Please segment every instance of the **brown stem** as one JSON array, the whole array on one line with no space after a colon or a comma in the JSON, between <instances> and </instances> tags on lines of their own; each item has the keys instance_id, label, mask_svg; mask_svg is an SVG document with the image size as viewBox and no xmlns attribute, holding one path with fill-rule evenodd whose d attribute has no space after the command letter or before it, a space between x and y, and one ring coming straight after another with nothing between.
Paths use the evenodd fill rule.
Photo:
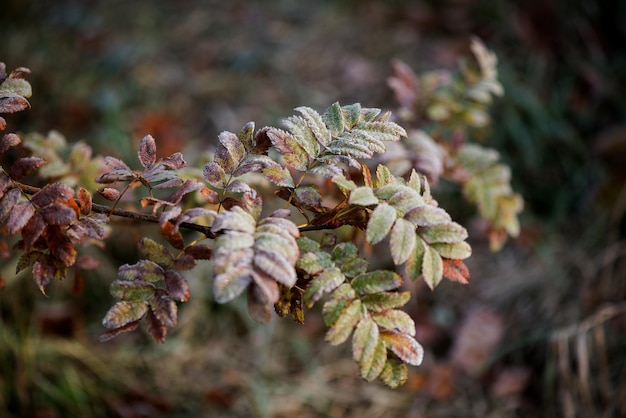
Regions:
<instances>
[{"instance_id":1,"label":"brown stem","mask_svg":"<svg viewBox=\"0 0 626 418\"><path fill-rule=\"evenodd\" d=\"M92 212L104 214L108 216L113 215L139 221L154 223L159 223L159 217L156 215L146 214L138 212L116 208L112 208L108 206L93 203L92 206ZM211 227L188 222L182 222L179 226L182 228L195 231L202 233L209 238L213 239L217 236L212 232ZM12 182L21 189L23 193L32 195L40 191L42 189L14 181Z\"/></svg>"}]
</instances>

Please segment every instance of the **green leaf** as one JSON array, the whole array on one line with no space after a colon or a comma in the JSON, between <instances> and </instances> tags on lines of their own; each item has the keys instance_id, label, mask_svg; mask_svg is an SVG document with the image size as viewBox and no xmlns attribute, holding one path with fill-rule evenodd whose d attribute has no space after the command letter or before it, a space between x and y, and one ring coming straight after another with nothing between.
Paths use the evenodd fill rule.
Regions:
<instances>
[{"instance_id":1,"label":"green leaf","mask_svg":"<svg viewBox=\"0 0 626 418\"><path fill-rule=\"evenodd\" d=\"M32 89L30 83L24 79L16 78L6 78L0 85L0 97L13 97L13 95L24 97L31 97L32 93Z\"/></svg>"},{"instance_id":2,"label":"green leaf","mask_svg":"<svg viewBox=\"0 0 626 418\"><path fill-rule=\"evenodd\" d=\"M352 190L350 194L349 203L354 205L365 206L375 205L379 203L378 198L374 194L373 190L368 187L357 187L356 189Z\"/></svg>"},{"instance_id":3,"label":"green leaf","mask_svg":"<svg viewBox=\"0 0 626 418\"><path fill-rule=\"evenodd\" d=\"M408 370L406 365L400 361L395 357L388 357L383 369L379 376L380 380L386 385L391 388L394 389L404 384L408 378Z\"/></svg>"},{"instance_id":4,"label":"green leaf","mask_svg":"<svg viewBox=\"0 0 626 418\"><path fill-rule=\"evenodd\" d=\"M349 338L355 326L362 317L363 313L361 301L358 299L354 299L343 309L327 333L325 339L332 345L339 345Z\"/></svg>"},{"instance_id":5,"label":"green leaf","mask_svg":"<svg viewBox=\"0 0 626 418\"><path fill-rule=\"evenodd\" d=\"M335 267L332 267L321 272L312 279L309 285L306 289L303 296L304 301L307 307L311 308L317 301L321 299L323 295L332 291L341 285L345 281L345 277L339 269Z\"/></svg>"},{"instance_id":6,"label":"green leaf","mask_svg":"<svg viewBox=\"0 0 626 418\"><path fill-rule=\"evenodd\" d=\"M110 329L119 328L143 317L148 309L148 304L144 301L119 301L114 306L109 309L102 322L103 326Z\"/></svg>"},{"instance_id":7,"label":"green leaf","mask_svg":"<svg viewBox=\"0 0 626 418\"><path fill-rule=\"evenodd\" d=\"M404 292L385 292L365 295L361 298L362 302L370 312L382 312L391 309L399 308L405 305L409 301L411 296L409 290Z\"/></svg>"},{"instance_id":8,"label":"green leaf","mask_svg":"<svg viewBox=\"0 0 626 418\"><path fill-rule=\"evenodd\" d=\"M401 332L401 333L413 336L415 335L415 324L413 320L406 312L400 310L392 309L386 311L372 314L372 318L379 326L389 330Z\"/></svg>"},{"instance_id":9,"label":"green leaf","mask_svg":"<svg viewBox=\"0 0 626 418\"><path fill-rule=\"evenodd\" d=\"M151 283L141 280L114 280L110 287L110 292L113 297L120 299L129 301L136 300L145 300L152 296L155 290L155 286Z\"/></svg>"},{"instance_id":10,"label":"green leaf","mask_svg":"<svg viewBox=\"0 0 626 418\"><path fill-rule=\"evenodd\" d=\"M413 208L405 214L405 219L420 227L426 227L441 224L446 224L451 222L451 217L444 209L434 206L428 204L424 204Z\"/></svg>"},{"instance_id":11,"label":"green leaf","mask_svg":"<svg viewBox=\"0 0 626 418\"><path fill-rule=\"evenodd\" d=\"M373 245L378 243L384 239L387 236L396 220L396 213L395 209L386 203L383 202L377 206L375 210L372 213L366 229L366 236L367 242Z\"/></svg>"},{"instance_id":12,"label":"green leaf","mask_svg":"<svg viewBox=\"0 0 626 418\"><path fill-rule=\"evenodd\" d=\"M419 228L418 233L428 244L436 243L456 243L465 240L468 236L467 230L456 222L450 222L443 224L439 224L427 227Z\"/></svg>"},{"instance_id":13,"label":"green leaf","mask_svg":"<svg viewBox=\"0 0 626 418\"><path fill-rule=\"evenodd\" d=\"M402 278L395 272L387 270L379 270L377 271L362 274L353 279L351 283L352 288L360 295L374 294L376 293L383 292L395 289L399 287L403 284Z\"/></svg>"},{"instance_id":14,"label":"green leaf","mask_svg":"<svg viewBox=\"0 0 626 418\"><path fill-rule=\"evenodd\" d=\"M310 275L315 275L326 269L327 269L333 266L330 254L323 252L309 252L304 254L300 257L296 263L296 268L304 271Z\"/></svg>"},{"instance_id":15,"label":"green leaf","mask_svg":"<svg viewBox=\"0 0 626 418\"><path fill-rule=\"evenodd\" d=\"M368 261L358 255L358 250L355 245L349 242L337 244L333 249L332 254L332 258L335 263L341 270L346 277L355 277L367 271Z\"/></svg>"},{"instance_id":16,"label":"green leaf","mask_svg":"<svg viewBox=\"0 0 626 418\"><path fill-rule=\"evenodd\" d=\"M325 324L329 326L333 325L347 304L357 296L353 289L349 284L345 283L332 292L330 299L324 304L322 312Z\"/></svg>"},{"instance_id":17,"label":"green leaf","mask_svg":"<svg viewBox=\"0 0 626 418\"><path fill-rule=\"evenodd\" d=\"M306 171L312 158L301 144L297 141L295 137L289 133L279 129L271 128L267 132L268 137L276 149L282 156L286 163L287 163L296 169L302 171Z\"/></svg>"},{"instance_id":18,"label":"green leaf","mask_svg":"<svg viewBox=\"0 0 626 418\"><path fill-rule=\"evenodd\" d=\"M162 245L147 237L143 237L138 244L139 251L142 256L146 259L154 262L165 268L173 266L174 258L170 252Z\"/></svg>"},{"instance_id":19,"label":"green leaf","mask_svg":"<svg viewBox=\"0 0 626 418\"><path fill-rule=\"evenodd\" d=\"M342 111L345 129L351 129L358 124L361 118L361 106L358 102L354 104L348 105L342 107Z\"/></svg>"},{"instance_id":20,"label":"green leaf","mask_svg":"<svg viewBox=\"0 0 626 418\"><path fill-rule=\"evenodd\" d=\"M399 265L407 261L413 252L416 244L416 239L415 226L407 220L401 218L397 220L392 229L390 237L390 251L395 265Z\"/></svg>"},{"instance_id":21,"label":"green leaf","mask_svg":"<svg viewBox=\"0 0 626 418\"><path fill-rule=\"evenodd\" d=\"M332 177L332 182L336 184L341 188L347 190L352 191L356 189L357 187L356 183L355 183L351 180L346 179L343 175L338 175L340 176L336 176Z\"/></svg>"},{"instance_id":22,"label":"green leaf","mask_svg":"<svg viewBox=\"0 0 626 418\"><path fill-rule=\"evenodd\" d=\"M441 256L434 250L430 247L426 245L422 265L422 274L426 283L431 289L431 290L435 288L443 278L443 264Z\"/></svg>"},{"instance_id":23,"label":"green leaf","mask_svg":"<svg viewBox=\"0 0 626 418\"><path fill-rule=\"evenodd\" d=\"M324 122L330 131L332 136L336 136L343 132L344 128L344 122L343 113L339 102L335 102L328 108L326 110L322 116Z\"/></svg>"},{"instance_id":24,"label":"green leaf","mask_svg":"<svg viewBox=\"0 0 626 418\"><path fill-rule=\"evenodd\" d=\"M315 252L319 251L320 247L319 243L307 237L300 237L296 239L298 246L303 253L308 252Z\"/></svg>"},{"instance_id":25,"label":"green leaf","mask_svg":"<svg viewBox=\"0 0 626 418\"><path fill-rule=\"evenodd\" d=\"M320 143L317 139L308 122L305 118L297 116L293 116L283 121L283 125L288 128L297 144L304 150L307 160L310 161L314 159L320 152Z\"/></svg>"},{"instance_id":26,"label":"green leaf","mask_svg":"<svg viewBox=\"0 0 626 418\"><path fill-rule=\"evenodd\" d=\"M119 267L118 274L121 278L127 281L140 280L148 282L156 282L164 278L165 270L159 265L157 263L150 260L141 260L132 265L126 264Z\"/></svg>"},{"instance_id":27,"label":"green leaf","mask_svg":"<svg viewBox=\"0 0 626 418\"><path fill-rule=\"evenodd\" d=\"M35 262L43 260L46 257L45 254L39 251L31 251L25 253L21 255L17 263L16 268L16 274L20 273L23 270L32 266Z\"/></svg>"},{"instance_id":28,"label":"green leaf","mask_svg":"<svg viewBox=\"0 0 626 418\"><path fill-rule=\"evenodd\" d=\"M417 280L422 274L423 262L425 251L427 246L421 238L417 235L415 247L413 252L407 261L405 265L405 274L413 280Z\"/></svg>"},{"instance_id":29,"label":"green leaf","mask_svg":"<svg viewBox=\"0 0 626 418\"><path fill-rule=\"evenodd\" d=\"M376 184L379 188L385 185L392 184L395 180L395 178L386 165L378 164L376 171Z\"/></svg>"},{"instance_id":30,"label":"green leaf","mask_svg":"<svg viewBox=\"0 0 626 418\"><path fill-rule=\"evenodd\" d=\"M431 248L438 252L442 257L450 259L455 259L460 260L465 259L471 256L472 252L471 246L465 241L462 241L451 244L445 243L437 243L431 244Z\"/></svg>"},{"instance_id":31,"label":"green leaf","mask_svg":"<svg viewBox=\"0 0 626 418\"><path fill-rule=\"evenodd\" d=\"M352 342L353 358L359 365L361 375L365 380L370 381L374 380L380 373L384 366L386 358L386 348L384 343L379 340L379 333L378 328L370 317L361 320L356 327L353 336Z\"/></svg>"}]
</instances>

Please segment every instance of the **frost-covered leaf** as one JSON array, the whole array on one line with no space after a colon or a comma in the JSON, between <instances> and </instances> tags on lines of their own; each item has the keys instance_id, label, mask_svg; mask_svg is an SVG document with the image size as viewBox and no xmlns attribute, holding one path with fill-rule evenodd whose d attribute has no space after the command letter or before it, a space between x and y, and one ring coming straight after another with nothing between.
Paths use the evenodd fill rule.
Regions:
<instances>
[{"instance_id":1,"label":"frost-covered leaf","mask_svg":"<svg viewBox=\"0 0 626 418\"><path fill-rule=\"evenodd\" d=\"M404 362L411 365L418 366L422 363L424 354L423 348L415 339L408 335L403 333L392 331L381 331L381 337L385 342L388 348Z\"/></svg>"},{"instance_id":2,"label":"frost-covered leaf","mask_svg":"<svg viewBox=\"0 0 626 418\"><path fill-rule=\"evenodd\" d=\"M367 225L366 234L367 242L373 245L378 243L384 239L389 233L396 219L396 213L395 209L386 203L384 202L378 205L372 213Z\"/></svg>"},{"instance_id":3,"label":"frost-covered leaf","mask_svg":"<svg viewBox=\"0 0 626 418\"><path fill-rule=\"evenodd\" d=\"M267 135L276 149L287 163L296 169L302 171L306 171L309 164L312 160L312 156L305 149L290 133L276 128L272 128L267 131Z\"/></svg>"},{"instance_id":4,"label":"frost-covered leaf","mask_svg":"<svg viewBox=\"0 0 626 418\"><path fill-rule=\"evenodd\" d=\"M220 143L216 148L214 161L218 164L228 173L233 173L238 167L240 162L246 154L246 151L244 146L235 133L225 131L219 134L218 139Z\"/></svg>"},{"instance_id":5,"label":"frost-covered leaf","mask_svg":"<svg viewBox=\"0 0 626 418\"><path fill-rule=\"evenodd\" d=\"M140 321L136 320L129 323L123 326L116 328L110 330L102 334L98 337L98 341L102 343L103 342L109 341L114 338L118 335L124 332L129 332L135 330L138 326Z\"/></svg>"},{"instance_id":6,"label":"frost-covered leaf","mask_svg":"<svg viewBox=\"0 0 626 418\"><path fill-rule=\"evenodd\" d=\"M349 203L354 205L365 206L375 205L379 203L378 198L374 194L373 190L368 187L357 187L356 189L352 190L350 194Z\"/></svg>"},{"instance_id":7,"label":"frost-covered leaf","mask_svg":"<svg viewBox=\"0 0 626 418\"><path fill-rule=\"evenodd\" d=\"M370 272L362 274L353 279L350 284L355 291L360 295L374 294L376 293L383 292L395 289L402 285L403 281L401 277L393 271L385 270L377 270L379 271Z\"/></svg>"},{"instance_id":8,"label":"frost-covered leaf","mask_svg":"<svg viewBox=\"0 0 626 418\"><path fill-rule=\"evenodd\" d=\"M176 326L178 317L177 309L177 305L168 294L167 292L161 289L158 289L149 301L150 308L158 320L165 325L169 327Z\"/></svg>"},{"instance_id":9,"label":"frost-covered leaf","mask_svg":"<svg viewBox=\"0 0 626 418\"><path fill-rule=\"evenodd\" d=\"M22 142L19 136L14 133L8 133L4 135L3 136L1 140L0 138L0 156L4 154L9 149L21 143Z\"/></svg>"},{"instance_id":10,"label":"frost-covered leaf","mask_svg":"<svg viewBox=\"0 0 626 418\"><path fill-rule=\"evenodd\" d=\"M328 301L324 305L322 311L324 321L327 326L333 325L341 313L344 309L357 295L349 284L345 283L332 292Z\"/></svg>"},{"instance_id":11,"label":"frost-covered leaf","mask_svg":"<svg viewBox=\"0 0 626 418\"><path fill-rule=\"evenodd\" d=\"M118 274L121 278L127 281L131 281L140 280L150 282L156 282L163 279L165 272L161 266L152 260L141 260L136 263L131 265L129 264L125 264L119 267Z\"/></svg>"},{"instance_id":12,"label":"frost-covered leaf","mask_svg":"<svg viewBox=\"0 0 626 418\"><path fill-rule=\"evenodd\" d=\"M349 338L354 328L362 317L362 305L360 299L355 299L350 302L341 312L327 333L325 339L332 345L339 345Z\"/></svg>"},{"instance_id":13,"label":"frost-covered leaf","mask_svg":"<svg viewBox=\"0 0 626 418\"><path fill-rule=\"evenodd\" d=\"M166 324L161 323L151 309L147 311L146 318L146 323L148 332L154 341L158 343L164 343L166 338L167 330Z\"/></svg>"},{"instance_id":14,"label":"frost-covered leaf","mask_svg":"<svg viewBox=\"0 0 626 418\"><path fill-rule=\"evenodd\" d=\"M404 292L386 292L364 295L361 299L366 308L371 312L383 312L390 309L394 309L402 307L409 301L411 296L409 290Z\"/></svg>"},{"instance_id":15,"label":"frost-covered leaf","mask_svg":"<svg viewBox=\"0 0 626 418\"><path fill-rule=\"evenodd\" d=\"M385 311L372 314L372 318L377 325L388 330L396 331L405 334L412 336L415 336L415 324L413 320L406 312L395 309L391 309Z\"/></svg>"},{"instance_id":16,"label":"frost-covered leaf","mask_svg":"<svg viewBox=\"0 0 626 418\"><path fill-rule=\"evenodd\" d=\"M9 235L13 235L21 231L29 221L34 214L35 213L35 209L31 202L21 202L12 207L6 220L6 228Z\"/></svg>"},{"instance_id":17,"label":"frost-covered leaf","mask_svg":"<svg viewBox=\"0 0 626 418\"><path fill-rule=\"evenodd\" d=\"M303 294L303 299L307 307L311 308L322 296L334 290L345 281L345 277L341 270L335 267L331 267L321 271L313 278Z\"/></svg>"},{"instance_id":18,"label":"frost-covered leaf","mask_svg":"<svg viewBox=\"0 0 626 418\"><path fill-rule=\"evenodd\" d=\"M18 188L11 188L0 200L0 224L4 223L5 219L7 219L9 215L19 200L21 193Z\"/></svg>"},{"instance_id":19,"label":"frost-covered leaf","mask_svg":"<svg viewBox=\"0 0 626 418\"><path fill-rule=\"evenodd\" d=\"M123 301L117 302L114 306L109 309L102 322L104 327L112 329L116 329L124 326L138 320L144 316L148 309L148 305L147 302L140 300L135 301Z\"/></svg>"},{"instance_id":20,"label":"frost-covered leaf","mask_svg":"<svg viewBox=\"0 0 626 418\"><path fill-rule=\"evenodd\" d=\"M450 259L461 260L465 259L471 256L472 251L471 247L468 243L464 241L454 243L450 244L446 243L435 243L431 244L431 248L438 252L442 257Z\"/></svg>"},{"instance_id":21,"label":"frost-covered leaf","mask_svg":"<svg viewBox=\"0 0 626 418\"><path fill-rule=\"evenodd\" d=\"M451 223L451 216L443 209L438 207L427 204L424 205L418 206L409 211L405 214L405 218L417 226L421 227L434 226L432 225Z\"/></svg>"},{"instance_id":22,"label":"frost-covered leaf","mask_svg":"<svg viewBox=\"0 0 626 418\"><path fill-rule=\"evenodd\" d=\"M308 107L299 107L295 109L295 110L302 114L315 138L321 145L326 146L330 142L332 137L331 132L326 126L323 119L321 115L314 110Z\"/></svg>"},{"instance_id":23,"label":"frost-covered leaf","mask_svg":"<svg viewBox=\"0 0 626 418\"><path fill-rule=\"evenodd\" d=\"M224 168L215 161L211 161L206 164L203 169L203 176L206 181L211 185L218 188L222 188L226 185L227 176Z\"/></svg>"},{"instance_id":24,"label":"frost-covered leaf","mask_svg":"<svg viewBox=\"0 0 626 418\"><path fill-rule=\"evenodd\" d=\"M379 376L378 376L382 382L390 388L394 389L404 384L408 378L408 370L406 364L402 362L395 357L388 357L383 369Z\"/></svg>"},{"instance_id":25,"label":"frost-covered leaf","mask_svg":"<svg viewBox=\"0 0 626 418\"><path fill-rule=\"evenodd\" d=\"M426 245L424 252L423 260L422 265L422 274L425 281L428 286L433 290L439 283L443 277L443 264L441 256L434 250L430 247Z\"/></svg>"},{"instance_id":26,"label":"frost-covered leaf","mask_svg":"<svg viewBox=\"0 0 626 418\"><path fill-rule=\"evenodd\" d=\"M77 219L76 211L72 208L60 203L52 203L41 208L39 212L47 224L52 225L68 225L73 222Z\"/></svg>"},{"instance_id":27,"label":"frost-covered leaf","mask_svg":"<svg viewBox=\"0 0 626 418\"><path fill-rule=\"evenodd\" d=\"M468 235L467 230L456 222L450 222L448 223L438 224L427 227L419 228L418 233L428 244L436 243L454 243L462 241L466 239Z\"/></svg>"},{"instance_id":28,"label":"frost-covered leaf","mask_svg":"<svg viewBox=\"0 0 626 418\"><path fill-rule=\"evenodd\" d=\"M367 381L371 381L378 377L384 366L386 359L386 348L384 343L379 340L379 333L378 326L373 322L371 318L363 318L358 324L355 329L352 340L352 344L353 358L359 365L361 376Z\"/></svg>"},{"instance_id":29,"label":"frost-covered leaf","mask_svg":"<svg viewBox=\"0 0 626 418\"><path fill-rule=\"evenodd\" d=\"M399 265L407 261L413 252L416 244L416 234L414 225L405 219L400 218L396 220L391 232L390 239L390 248L393 261L395 265Z\"/></svg>"},{"instance_id":30,"label":"frost-covered leaf","mask_svg":"<svg viewBox=\"0 0 626 418\"><path fill-rule=\"evenodd\" d=\"M183 302L187 302L190 297L190 290L189 285L187 281L183 276L183 275L173 270L168 270L165 275L165 282L166 288L171 297L175 300Z\"/></svg>"},{"instance_id":31,"label":"frost-covered leaf","mask_svg":"<svg viewBox=\"0 0 626 418\"><path fill-rule=\"evenodd\" d=\"M213 278L214 285L213 287L215 300L219 303L225 303L233 299L242 293L252 281L251 270L250 265L234 265L226 271L218 275Z\"/></svg>"},{"instance_id":32,"label":"frost-covered leaf","mask_svg":"<svg viewBox=\"0 0 626 418\"><path fill-rule=\"evenodd\" d=\"M47 161L41 158L35 157L24 157L17 160L11 167L8 172L10 177L16 180L20 180L33 172L47 163Z\"/></svg>"},{"instance_id":33,"label":"frost-covered leaf","mask_svg":"<svg viewBox=\"0 0 626 418\"><path fill-rule=\"evenodd\" d=\"M142 165L145 169L149 169L153 166L156 161L156 144L154 138L150 135L146 135L141 141L139 146L138 153L138 157Z\"/></svg>"},{"instance_id":34,"label":"frost-covered leaf","mask_svg":"<svg viewBox=\"0 0 626 418\"><path fill-rule=\"evenodd\" d=\"M366 272L368 265L368 261L359 256L357 247L351 242L339 243L333 248L332 255L332 259L346 277L352 278Z\"/></svg>"}]
</instances>

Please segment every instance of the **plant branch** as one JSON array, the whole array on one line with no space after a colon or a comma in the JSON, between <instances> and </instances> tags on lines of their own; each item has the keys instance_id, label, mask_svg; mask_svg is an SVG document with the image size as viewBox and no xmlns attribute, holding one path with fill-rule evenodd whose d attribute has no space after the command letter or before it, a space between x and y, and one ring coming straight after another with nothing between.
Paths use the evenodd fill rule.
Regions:
<instances>
[{"instance_id":1,"label":"plant branch","mask_svg":"<svg viewBox=\"0 0 626 418\"><path fill-rule=\"evenodd\" d=\"M134 220L152 223L160 223L159 217L156 215L146 214L138 212L116 208L112 208L108 206L92 203L92 212L104 214L108 216L113 215L129 219ZM203 233L207 237L213 239L216 237L209 226L201 225L188 222L182 222L178 227ZM24 184L13 180L14 184L19 187L22 192L29 195L34 195L42 189L36 187Z\"/></svg>"}]
</instances>

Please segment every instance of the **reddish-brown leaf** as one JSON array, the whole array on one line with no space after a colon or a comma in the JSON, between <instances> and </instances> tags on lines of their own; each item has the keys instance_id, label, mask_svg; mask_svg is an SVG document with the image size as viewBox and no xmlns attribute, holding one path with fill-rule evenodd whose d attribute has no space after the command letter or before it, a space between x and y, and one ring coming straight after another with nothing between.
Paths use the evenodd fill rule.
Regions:
<instances>
[{"instance_id":1,"label":"reddish-brown leaf","mask_svg":"<svg viewBox=\"0 0 626 418\"><path fill-rule=\"evenodd\" d=\"M212 252L212 248L206 245L200 244L196 244L185 249L185 253L191 255L195 259L202 259L207 260L211 258Z\"/></svg>"},{"instance_id":2,"label":"reddish-brown leaf","mask_svg":"<svg viewBox=\"0 0 626 418\"><path fill-rule=\"evenodd\" d=\"M17 203L21 195L20 189L14 188L8 191L4 196L5 197L0 198L0 224L2 224L9 215Z\"/></svg>"},{"instance_id":3,"label":"reddish-brown leaf","mask_svg":"<svg viewBox=\"0 0 626 418\"><path fill-rule=\"evenodd\" d=\"M165 275L165 282L166 288L172 298L179 301L184 302L188 302L190 295L190 289L187 281L181 274L177 272L172 270L168 270Z\"/></svg>"},{"instance_id":4,"label":"reddish-brown leaf","mask_svg":"<svg viewBox=\"0 0 626 418\"><path fill-rule=\"evenodd\" d=\"M78 219L78 221L68 227L66 231L67 236L76 243L80 243L86 238L92 238L96 240L102 240L107 237L108 232L103 225L108 222L108 218L102 214L92 214L92 215Z\"/></svg>"},{"instance_id":5,"label":"reddish-brown leaf","mask_svg":"<svg viewBox=\"0 0 626 418\"><path fill-rule=\"evenodd\" d=\"M174 263L174 268L181 271L190 270L194 268L196 264L195 260L191 255L187 254L183 254L183 255L177 258Z\"/></svg>"},{"instance_id":6,"label":"reddish-brown leaf","mask_svg":"<svg viewBox=\"0 0 626 418\"><path fill-rule=\"evenodd\" d=\"M16 204L12 209L9 214L8 218L6 222L7 231L9 235L13 235L21 231L28 222L35 212L34 206L29 202L22 202Z\"/></svg>"},{"instance_id":7,"label":"reddish-brown leaf","mask_svg":"<svg viewBox=\"0 0 626 418\"><path fill-rule=\"evenodd\" d=\"M183 155L179 152L177 152L162 160L161 164L168 169L176 170L185 167L187 164L183 157Z\"/></svg>"},{"instance_id":8,"label":"reddish-brown leaf","mask_svg":"<svg viewBox=\"0 0 626 418\"><path fill-rule=\"evenodd\" d=\"M36 157L25 157L19 159L15 162L11 168L8 173L10 177L16 180L20 180L36 170L47 163L44 159Z\"/></svg>"},{"instance_id":9,"label":"reddish-brown leaf","mask_svg":"<svg viewBox=\"0 0 626 418\"><path fill-rule=\"evenodd\" d=\"M51 282L55 275L56 271L56 267L53 260L48 257L42 257L33 263L33 268L32 270L34 279L41 292L45 295L45 287Z\"/></svg>"},{"instance_id":10,"label":"reddish-brown leaf","mask_svg":"<svg viewBox=\"0 0 626 418\"><path fill-rule=\"evenodd\" d=\"M146 323L148 332L154 341L158 343L164 343L166 338L167 331L167 327L161 322L151 310L148 310L148 313L146 317Z\"/></svg>"},{"instance_id":11,"label":"reddish-brown leaf","mask_svg":"<svg viewBox=\"0 0 626 418\"><path fill-rule=\"evenodd\" d=\"M207 201L209 203L215 204L219 203L219 194L215 191L207 187L203 187L200 191L202 195Z\"/></svg>"},{"instance_id":12,"label":"reddish-brown leaf","mask_svg":"<svg viewBox=\"0 0 626 418\"><path fill-rule=\"evenodd\" d=\"M0 117L0 131L5 130L6 128L6 120L4 118ZM0 155L2 155L2 152L0 152Z\"/></svg>"},{"instance_id":13,"label":"reddish-brown leaf","mask_svg":"<svg viewBox=\"0 0 626 418\"><path fill-rule=\"evenodd\" d=\"M272 145L272 144L267 134L267 132L272 128L268 127L264 127L257 132L254 137L254 146L252 150L251 149L251 154L263 155L267 155L267 151Z\"/></svg>"},{"instance_id":14,"label":"reddish-brown leaf","mask_svg":"<svg viewBox=\"0 0 626 418\"><path fill-rule=\"evenodd\" d=\"M54 183L47 185L38 192L32 196L31 200L36 206L42 207L54 203L64 203L73 200L75 195L74 190L70 187L61 183Z\"/></svg>"},{"instance_id":15,"label":"reddish-brown leaf","mask_svg":"<svg viewBox=\"0 0 626 418\"><path fill-rule=\"evenodd\" d=\"M31 70L29 68L23 67L19 67L11 71L11 72L8 77L10 79L24 79L27 75L31 74Z\"/></svg>"},{"instance_id":16,"label":"reddish-brown leaf","mask_svg":"<svg viewBox=\"0 0 626 418\"><path fill-rule=\"evenodd\" d=\"M16 134L12 133L8 133L4 135L0 141L0 155L4 154L8 149L21 143L21 139ZM4 130L3 126L0 130Z\"/></svg>"},{"instance_id":17,"label":"reddish-brown leaf","mask_svg":"<svg viewBox=\"0 0 626 418\"><path fill-rule=\"evenodd\" d=\"M4 174L5 173L0 173L0 199L4 196L6 191L12 188L12 183L9 177Z\"/></svg>"},{"instance_id":18,"label":"reddish-brown leaf","mask_svg":"<svg viewBox=\"0 0 626 418\"><path fill-rule=\"evenodd\" d=\"M106 187L101 189L97 190L98 194L99 194L106 199L110 201L117 201L120 197L121 194L119 190L112 188L111 188Z\"/></svg>"},{"instance_id":19,"label":"reddish-brown leaf","mask_svg":"<svg viewBox=\"0 0 626 418\"><path fill-rule=\"evenodd\" d=\"M170 202L175 204L179 203L182 199L184 195L205 187L201 183L194 179L189 179L167 200Z\"/></svg>"},{"instance_id":20,"label":"reddish-brown leaf","mask_svg":"<svg viewBox=\"0 0 626 418\"><path fill-rule=\"evenodd\" d=\"M161 225L161 231L165 239L175 248L179 250L183 250L185 245L183 237L178 228L173 222L167 221Z\"/></svg>"},{"instance_id":21,"label":"reddish-brown leaf","mask_svg":"<svg viewBox=\"0 0 626 418\"><path fill-rule=\"evenodd\" d=\"M99 268L100 264L99 261L94 258L90 256L82 256L78 258L76 262L76 266L80 269L87 270L93 270Z\"/></svg>"},{"instance_id":22,"label":"reddish-brown leaf","mask_svg":"<svg viewBox=\"0 0 626 418\"><path fill-rule=\"evenodd\" d=\"M52 225L69 225L77 219L77 216L74 208L66 206L65 204L59 203L52 203L41 208L40 212L44 219L47 224Z\"/></svg>"},{"instance_id":23,"label":"reddish-brown leaf","mask_svg":"<svg viewBox=\"0 0 626 418\"><path fill-rule=\"evenodd\" d=\"M469 284L469 279L470 275L469 271L467 267L462 260L458 260L448 259L443 258L443 276L448 279L452 281L458 282L464 284Z\"/></svg>"},{"instance_id":24,"label":"reddish-brown leaf","mask_svg":"<svg viewBox=\"0 0 626 418\"><path fill-rule=\"evenodd\" d=\"M30 251L40 236L42 235L46 228L46 223L40 213L35 213L33 216L22 230L22 236L23 238L25 251Z\"/></svg>"},{"instance_id":25,"label":"reddish-brown leaf","mask_svg":"<svg viewBox=\"0 0 626 418\"><path fill-rule=\"evenodd\" d=\"M76 258L76 250L70 239L64 234L59 226L49 226L47 230L46 236L51 254L67 267L74 265Z\"/></svg>"},{"instance_id":26,"label":"reddish-brown leaf","mask_svg":"<svg viewBox=\"0 0 626 418\"><path fill-rule=\"evenodd\" d=\"M149 169L153 166L156 160L156 144L154 138L150 135L146 135L141 141L139 146L138 155L139 159L141 163L144 168Z\"/></svg>"},{"instance_id":27,"label":"reddish-brown leaf","mask_svg":"<svg viewBox=\"0 0 626 418\"><path fill-rule=\"evenodd\" d=\"M382 331L381 335L389 348L396 355L403 361L412 365L418 366L422 363L424 351L421 345L409 335L393 331Z\"/></svg>"},{"instance_id":28,"label":"reddish-brown leaf","mask_svg":"<svg viewBox=\"0 0 626 418\"><path fill-rule=\"evenodd\" d=\"M177 306L173 299L168 294L164 289L158 289L150 300L149 304L152 311L160 322L167 326L172 327L177 325Z\"/></svg>"},{"instance_id":29,"label":"reddish-brown leaf","mask_svg":"<svg viewBox=\"0 0 626 418\"><path fill-rule=\"evenodd\" d=\"M98 341L102 343L110 340L122 333L131 331L135 330L138 326L140 321L136 320L125 325L108 331L102 334L98 337Z\"/></svg>"},{"instance_id":30,"label":"reddish-brown leaf","mask_svg":"<svg viewBox=\"0 0 626 418\"><path fill-rule=\"evenodd\" d=\"M0 113L13 113L21 111L28 108L30 105L27 99L21 96L14 94L9 93L5 93L4 97L0 97Z\"/></svg>"},{"instance_id":31,"label":"reddish-brown leaf","mask_svg":"<svg viewBox=\"0 0 626 418\"><path fill-rule=\"evenodd\" d=\"M84 188L80 188L78 192L78 198L79 206L80 210L83 215L87 215L91 212L92 206L92 197L90 193Z\"/></svg>"},{"instance_id":32,"label":"reddish-brown leaf","mask_svg":"<svg viewBox=\"0 0 626 418\"><path fill-rule=\"evenodd\" d=\"M104 160L105 164L111 168L112 170L127 171L131 173L132 173L132 170L121 160L114 157L108 156L104 158Z\"/></svg>"}]
</instances>

